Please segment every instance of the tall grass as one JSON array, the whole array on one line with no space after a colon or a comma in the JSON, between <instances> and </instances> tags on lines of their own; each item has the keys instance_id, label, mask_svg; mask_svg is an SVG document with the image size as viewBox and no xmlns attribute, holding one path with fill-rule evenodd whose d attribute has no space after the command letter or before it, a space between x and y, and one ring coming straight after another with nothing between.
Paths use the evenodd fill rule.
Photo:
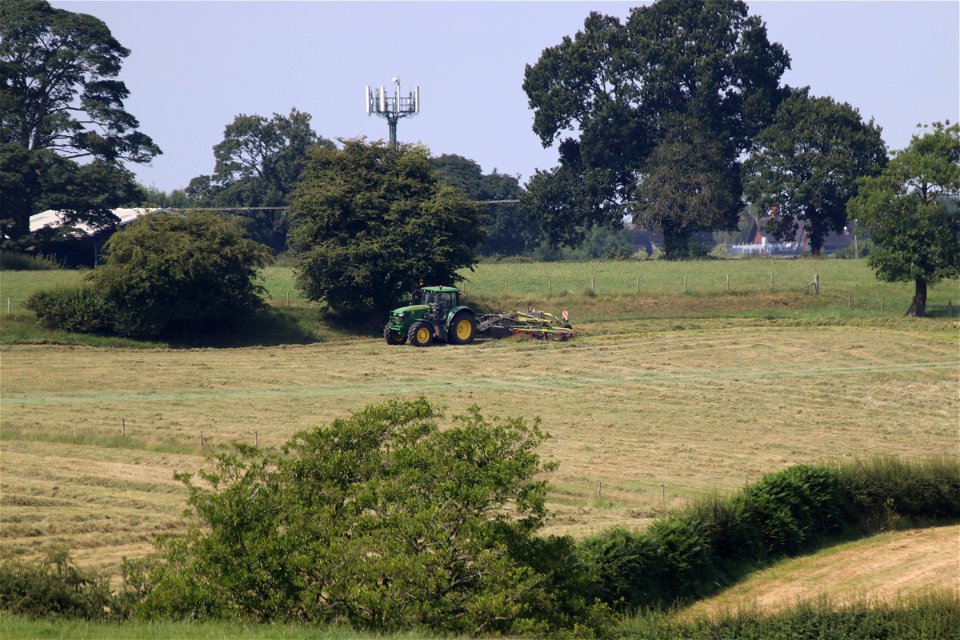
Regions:
<instances>
[{"instance_id":1,"label":"tall grass","mask_svg":"<svg viewBox=\"0 0 960 640\"><path fill-rule=\"evenodd\" d=\"M704 617L690 621L678 620L665 613L650 612L625 618L615 631L614 637L636 640L755 640L820 638L835 640L954 640L960 627L960 600L955 593L939 592L891 603L863 601L837 606L825 599L802 603L780 612L768 614L758 609L747 609L713 617Z\"/></svg>"},{"instance_id":2,"label":"tall grass","mask_svg":"<svg viewBox=\"0 0 960 640\"><path fill-rule=\"evenodd\" d=\"M960 599L949 593L932 593L927 595L891 603L862 601L838 606L825 599L798 604L791 608L771 614L755 609L746 609L690 621L679 620L664 612L646 612L621 618L610 631L609 637L636 640L758 640L816 638L839 640L953 640L960 625ZM20 616L6 614L0 617L0 636L8 640L22 640L38 638L59 638L75 640L177 640L188 638L195 640L245 639L279 640L373 640L380 637L389 640L431 639L440 637L421 631L381 635L359 632L340 627L322 627L288 624L245 624L238 622L143 622L103 623L74 620L35 620Z\"/></svg>"},{"instance_id":3,"label":"tall grass","mask_svg":"<svg viewBox=\"0 0 960 640\"><path fill-rule=\"evenodd\" d=\"M384 635L354 631L343 627L322 627L292 624L246 624L239 622L144 622L127 621L120 623L93 622L82 620L35 620L20 616L6 614L0 617L0 636L6 640L31 640L39 638L60 638L66 640L247 640L373 640L379 639L398 640L427 640L440 637L424 632L409 632Z\"/></svg>"}]
</instances>

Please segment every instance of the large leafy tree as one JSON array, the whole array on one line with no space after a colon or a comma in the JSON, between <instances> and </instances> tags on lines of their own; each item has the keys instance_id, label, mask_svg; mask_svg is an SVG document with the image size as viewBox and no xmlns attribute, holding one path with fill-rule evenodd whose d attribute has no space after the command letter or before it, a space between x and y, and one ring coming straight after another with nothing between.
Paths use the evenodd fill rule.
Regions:
<instances>
[{"instance_id":1,"label":"large leafy tree","mask_svg":"<svg viewBox=\"0 0 960 640\"><path fill-rule=\"evenodd\" d=\"M554 617L561 606L553 593L577 571L573 564L556 583L544 579L536 557L570 547L566 541L535 536L545 519L546 483L537 475L553 466L541 462L536 450L545 437L538 427L519 419L487 420L476 408L440 429L438 410L422 398L374 405L325 426L299 433L277 453L240 445L235 452L217 455L214 468L201 472L198 483L186 474L179 476L188 484L194 523L188 534L164 543L166 561L150 576L153 588L140 608L148 616L246 617L263 622L285 620L316 623L347 622L353 626L381 631L425 627L444 633L482 635L544 631L564 623Z\"/></svg>"},{"instance_id":2,"label":"large leafy tree","mask_svg":"<svg viewBox=\"0 0 960 640\"><path fill-rule=\"evenodd\" d=\"M484 240L478 249L482 255L517 255L533 249L539 242L541 234L537 221L519 201L526 193L516 177L494 171L485 175L478 163L462 156L451 154L444 154L430 159L442 182L462 189L471 200L482 201L486 209Z\"/></svg>"},{"instance_id":3,"label":"large leafy tree","mask_svg":"<svg viewBox=\"0 0 960 640\"><path fill-rule=\"evenodd\" d=\"M0 192L4 235L15 240L29 233L29 216L53 201L67 213L67 222L84 221L99 227L114 223L108 209L127 203L133 177L121 167L122 160L139 163L150 161L160 150L150 138L138 130L139 122L125 110L124 101L129 93L124 83L116 78L129 51L114 38L105 24L95 17L53 8L45 0L4 0L0 5L0 138L3 173L0 184L16 182L16 167L32 167L35 173L26 189ZM92 160L98 168L88 172L60 161Z\"/></svg>"},{"instance_id":4,"label":"large leafy tree","mask_svg":"<svg viewBox=\"0 0 960 640\"><path fill-rule=\"evenodd\" d=\"M430 163L428 152L424 147L404 145L393 146L357 139L344 141L342 150L327 146L314 147L291 207L292 227L290 243L296 255L297 282L310 300L325 301L331 308L347 310L385 310L406 297L417 284L451 284L462 279L457 270L474 265L476 248L483 238L481 209L460 190L440 182Z\"/></svg>"},{"instance_id":5,"label":"large leafy tree","mask_svg":"<svg viewBox=\"0 0 960 640\"><path fill-rule=\"evenodd\" d=\"M630 208L635 223L643 226L660 228L663 232L665 253L671 257L687 257L694 250L689 243L692 233L699 231L735 228L742 205L740 199L740 177L738 164L730 161L724 150L726 145L689 118L679 117L668 127L661 141L656 145L644 164Z\"/></svg>"},{"instance_id":6,"label":"large leafy tree","mask_svg":"<svg viewBox=\"0 0 960 640\"><path fill-rule=\"evenodd\" d=\"M826 235L831 231L840 231L847 222L846 207L848 200L856 194L858 178L878 174L886 162L886 150L879 127L871 120L865 123L855 108L845 103L838 103L828 97L810 97L808 88L793 92L781 105L771 126L756 136L751 154L744 167L744 189L750 201L764 209L777 206L776 233L781 237L792 237L800 224L805 228L812 254L819 255Z\"/></svg>"},{"instance_id":7,"label":"large leafy tree","mask_svg":"<svg viewBox=\"0 0 960 640\"><path fill-rule=\"evenodd\" d=\"M960 176L960 124L934 123L924 134L913 136L909 146L896 154L880 175L862 180L859 193L848 204L848 213L869 235L875 246L867 258L879 278L886 281L914 281L915 293L906 315L924 316L926 312L927 288L943 279L960 275Z\"/></svg>"},{"instance_id":8,"label":"large leafy tree","mask_svg":"<svg viewBox=\"0 0 960 640\"><path fill-rule=\"evenodd\" d=\"M545 147L559 141L560 167L536 174L528 187L542 225L554 242L574 239L582 230L596 224L618 224L629 211L629 203L642 193L649 201L663 184L655 181L638 190L646 175L659 171L658 166L645 167L655 149L663 145L689 144L676 132L677 117L702 129L700 136L716 142L723 154L713 181L720 183L737 173L734 166L740 154L749 148L753 136L769 123L783 94L778 81L789 65L789 56L779 44L769 42L764 25L757 16L749 16L745 3L734 0L664 0L633 10L624 25L616 18L590 13L581 32L544 51L536 64L527 67L523 85L534 113L534 128ZM719 223L712 209L695 226L688 222L672 226L677 229L703 228ZM725 200L736 200L740 190L735 179ZM699 210L691 203L678 216L682 219ZM676 149L664 148L660 155L676 153ZM677 191L670 186L667 197L676 197Z\"/></svg>"},{"instance_id":9,"label":"large leafy tree","mask_svg":"<svg viewBox=\"0 0 960 640\"><path fill-rule=\"evenodd\" d=\"M251 237L270 246L275 252L286 249L289 221L282 209L267 209L287 206L306 163L308 149L317 144L332 146L331 142L319 136L311 127L311 115L293 108L288 115L276 114L269 118L259 115L238 114L225 128L223 140L213 147L215 165L213 174L198 176L192 180L186 191L196 205L218 207L235 207ZM243 211L247 208L265 208L257 211Z\"/></svg>"}]
</instances>

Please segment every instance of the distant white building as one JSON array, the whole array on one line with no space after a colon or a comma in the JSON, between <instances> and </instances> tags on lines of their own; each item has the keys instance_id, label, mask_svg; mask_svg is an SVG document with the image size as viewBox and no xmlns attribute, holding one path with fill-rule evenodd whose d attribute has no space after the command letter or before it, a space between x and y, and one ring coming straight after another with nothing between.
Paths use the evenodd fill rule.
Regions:
<instances>
[{"instance_id":1,"label":"distant white building","mask_svg":"<svg viewBox=\"0 0 960 640\"><path fill-rule=\"evenodd\" d=\"M58 227L63 225L65 213L55 210L47 210L30 217L30 233L46 227ZM164 210L157 208L118 208L110 211L120 219L119 226L125 226L143 215L158 212ZM81 223L74 228L86 235L92 235L96 230L88 225Z\"/></svg>"}]
</instances>

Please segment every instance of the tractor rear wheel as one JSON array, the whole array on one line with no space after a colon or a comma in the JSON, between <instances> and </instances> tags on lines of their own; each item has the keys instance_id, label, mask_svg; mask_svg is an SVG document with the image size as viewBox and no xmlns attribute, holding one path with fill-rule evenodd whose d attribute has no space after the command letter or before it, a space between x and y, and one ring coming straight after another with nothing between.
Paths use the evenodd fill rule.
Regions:
<instances>
[{"instance_id":1,"label":"tractor rear wheel","mask_svg":"<svg viewBox=\"0 0 960 640\"><path fill-rule=\"evenodd\" d=\"M465 312L461 312L454 317L449 326L447 341L452 344L468 344L473 342L476 334L476 321L475 316L471 313Z\"/></svg>"},{"instance_id":2,"label":"tractor rear wheel","mask_svg":"<svg viewBox=\"0 0 960 640\"><path fill-rule=\"evenodd\" d=\"M384 327L383 334L385 340L388 345L398 345L402 344L406 341L406 337L401 334L394 331L391 323L388 322Z\"/></svg>"},{"instance_id":3,"label":"tractor rear wheel","mask_svg":"<svg viewBox=\"0 0 960 640\"><path fill-rule=\"evenodd\" d=\"M411 345L418 347L425 347L431 344L433 336L433 331L430 323L423 321L419 321L412 324L408 332L408 340Z\"/></svg>"}]
</instances>

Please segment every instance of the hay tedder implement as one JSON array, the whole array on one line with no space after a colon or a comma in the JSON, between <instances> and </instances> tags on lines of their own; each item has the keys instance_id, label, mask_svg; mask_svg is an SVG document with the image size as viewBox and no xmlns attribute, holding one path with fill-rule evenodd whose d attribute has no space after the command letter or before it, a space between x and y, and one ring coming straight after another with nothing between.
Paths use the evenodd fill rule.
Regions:
<instances>
[{"instance_id":1,"label":"hay tedder implement","mask_svg":"<svg viewBox=\"0 0 960 640\"><path fill-rule=\"evenodd\" d=\"M559 318L553 314L530 309L526 312L498 313L477 315L468 307L460 305L459 290L452 287L424 287L418 291L418 301L411 305L394 309L383 331L385 341L392 346L407 343L417 347L427 346L434 341L443 341L453 344L465 344L473 342L477 335L501 338L512 336L527 336L540 339L567 340L574 334L567 312L563 312Z\"/></svg>"},{"instance_id":2,"label":"hay tedder implement","mask_svg":"<svg viewBox=\"0 0 960 640\"><path fill-rule=\"evenodd\" d=\"M567 322L568 317L565 311L560 319L551 313L530 309L526 312L519 312L491 314L482 315L478 317L477 329L479 333L498 338L510 336L527 336L540 339L567 340L573 335L574 331L571 325Z\"/></svg>"}]
</instances>

